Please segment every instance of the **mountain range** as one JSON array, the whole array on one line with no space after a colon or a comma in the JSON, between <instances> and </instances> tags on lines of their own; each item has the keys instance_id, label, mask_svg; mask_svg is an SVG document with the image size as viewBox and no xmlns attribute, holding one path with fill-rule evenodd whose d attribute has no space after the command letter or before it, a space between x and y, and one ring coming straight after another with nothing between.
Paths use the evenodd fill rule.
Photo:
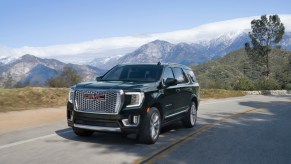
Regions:
<instances>
[{"instance_id":1,"label":"mountain range","mask_svg":"<svg viewBox=\"0 0 291 164\"><path fill-rule=\"evenodd\" d=\"M87 64L97 67L108 69L112 67L117 64L130 63L155 63L159 61L167 63L178 63L186 65L195 64L199 64L211 60L219 58L229 53L239 49L243 48L245 43L250 41L248 34L246 31L239 34L233 35L229 33L222 35L207 42L193 43L183 43L173 44L166 41L160 40L156 40L143 45L134 51L123 56L108 57L102 58L98 58ZM279 44L282 48L287 50L291 50L291 32L286 32L283 38Z\"/></svg>"},{"instance_id":2,"label":"mountain range","mask_svg":"<svg viewBox=\"0 0 291 164\"><path fill-rule=\"evenodd\" d=\"M89 60L93 56L94 52L90 50L90 55L80 54L79 55L73 54L72 57L66 55L59 59L57 54L53 55L53 59L41 58L38 54L34 54L21 56L10 56L0 51L0 87L11 78L14 84L28 82L32 84L38 84L43 85L47 79L58 75L66 65L74 68L80 73L84 80L91 80L117 64L128 63L155 63L159 61L167 63L179 63L187 65L195 65L211 60L216 59L236 50L243 48L245 43L250 41L248 36L250 20L254 18L248 18L246 19L237 19L214 23L201 26L189 30L185 30L142 37L142 39L148 38L137 43L147 42L139 47L131 38L115 38L115 40L105 41L103 45L100 39L100 44L108 48L109 44L117 43L114 41L122 41L114 46L127 51L121 51L118 53L100 56L97 53L94 60ZM283 38L279 45L284 49L291 50L291 20L291 15L285 15L282 19L286 28ZM68 65L66 61L71 58L78 61L87 61L85 65L76 64L77 62ZM88 42L81 45L90 49ZM69 45L75 46L70 49L78 49L78 45ZM54 46L53 48L59 48L62 46ZM71 48L65 47L64 51ZM126 42L124 47L122 42ZM134 39L141 40L138 37ZM40 51L32 51L35 52L44 52ZM56 52L51 50L48 52ZM41 51L41 48L36 49ZM112 47L112 52L115 52Z\"/></svg>"},{"instance_id":3,"label":"mountain range","mask_svg":"<svg viewBox=\"0 0 291 164\"><path fill-rule=\"evenodd\" d=\"M93 80L96 76L104 73L104 70L91 66L86 65L68 64L59 61L54 59L44 59L31 55L27 54L23 56L14 60L10 60L4 59L0 60L0 87L2 87L9 82L11 86L18 84L26 83L32 85L45 85L45 83L48 79L59 75L62 71L64 67L73 67L81 76L85 80Z\"/></svg>"}]
</instances>

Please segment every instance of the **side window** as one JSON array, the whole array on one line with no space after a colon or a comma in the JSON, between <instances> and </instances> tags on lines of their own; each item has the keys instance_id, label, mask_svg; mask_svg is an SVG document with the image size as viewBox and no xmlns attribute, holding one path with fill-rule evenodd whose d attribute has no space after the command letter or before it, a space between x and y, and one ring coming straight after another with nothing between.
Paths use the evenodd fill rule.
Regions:
<instances>
[{"instance_id":1,"label":"side window","mask_svg":"<svg viewBox=\"0 0 291 164\"><path fill-rule=\"evenodd\" d=\"M176 79L178 82L179 83L187 83L188 81L185 75L185 74L181 68L176 68L178 67L174 68L173 69L174 75Z\"/></svg>"},{"instance_id":2,"label":"side window","mask_svg":"<svg viewBox=\"0 0 291 164\"><path fill-rule=\"evenodd\" d=\"M174 78L173 73L171 68L167 67L166 67L164 71L163 78L163 82L165 82L167 78Z\"/></svg>"},{"instance_id":3,"label":"side window","mask_svg":"<svg viewBox=\"0 0 291 164\"><path fill-rule=\"evenodd\" d=\"M192 82L198 81L196 79L196 77L192 70L186 70L185 73L186 71L189 77L189 80L190 78Z\"/></svg>"}]
</instances>

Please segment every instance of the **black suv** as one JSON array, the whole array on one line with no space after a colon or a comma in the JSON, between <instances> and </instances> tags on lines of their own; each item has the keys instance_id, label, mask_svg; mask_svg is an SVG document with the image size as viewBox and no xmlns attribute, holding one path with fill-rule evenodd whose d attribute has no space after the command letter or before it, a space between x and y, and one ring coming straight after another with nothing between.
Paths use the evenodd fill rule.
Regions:
<instances>
[{"instance_id":1,"label":"black suv","mask_svg":"<svg viewBox=\"0 0 291 164\"><path fill-rule=\"evenodd\" d=\"M114 67L102 76L96 78L96 81L90 82L84 82L72 87L69 93L69 100L67 106L67 116L68 124L78 136L88 136L92 135L94 131L130 133L136 133L138 138L141 142L151 144L156 142L159 136L161 127L173 122L181 120L185 126L189 128L195 125L197 117L197 111L199 103L199 85L194 74L190 68L183 65L175 64L159 64L130 64L118 65Z\"/></svg>"}]
</instances>

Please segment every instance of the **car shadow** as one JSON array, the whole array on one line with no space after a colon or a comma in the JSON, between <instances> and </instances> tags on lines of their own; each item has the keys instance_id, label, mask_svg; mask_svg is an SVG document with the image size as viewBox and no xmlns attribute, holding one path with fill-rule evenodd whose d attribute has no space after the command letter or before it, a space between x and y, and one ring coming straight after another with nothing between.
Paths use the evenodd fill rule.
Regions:
<instances>
[{"instance_id":1,"label":"car shadow","mask_svg":"<svg viewBox=\"0 0 291 164\"><path fill-rule=\"evenodd\" d=\"M83 142L98 143L106 145L131 145L140 144L137 140L135 134L126 134L110 132L95 132L92 136L88 137L82 137L75 135L71 128L68 128L64 129L55 131L56 134L61 137L70 140ZM185 129L180 121L178 121L178 122L170 124L161 128L160 135L167 135L167 133L172 133L170 132L174 130L177 131L183 129Z\"/></svg>"},{"instance_id":2,"label":"car shadow","mask_svg":"<svg viewBox=\"0 0 291 164\"><path fill-rule=\"evenodd\" d=\"M75 146L86 147L89 149L92 148L92 151L99 151L97 152L105 155L108 154L108 150L111 153L115 152L118 153L120 152L128 154L134 154L138 156L142 157L151 153L172 142L176 141L180 137L190 132L187 128L184 128L181 122L177 122L163 127L161 130L160 136L157 142L154 144L149 145L141 143L136 139L136 135L134 134L125 135L120 133L111 133L95 132L92 136L88 137L82 137L75 135L71 128L67 128L60 130L54 132L58 135L64 139L52 139L45 141L47 142L65 144L69 147ZM195 127L192 129L195 130Z\"/></svg>"},{"instance_id":3,"label":"car shadow","mask_svg":"<svg viewBox=\"0 0 291 164\"><path fill-rule=\"evenodd\" d=\"M201 163L286 163L290 162L290 149L291 151L290 134L291 134L289 130L290 126L291 96L279 96L282 97L286 97L286 99L281 101L270 101L266 102L256 101L245 101L238 103L242 106L255 109L250 112L237 115L237 117L230 118L218 123L214 126L208 129L202 134L188 140L186 144L159 159L156 163L165 163L169 164L180 163ZM228 113L217 113L211 116L214 117L217 115L228 115ZM274 154L276 154L276 158L274 158Z\"/></svg>"}]
</instances>

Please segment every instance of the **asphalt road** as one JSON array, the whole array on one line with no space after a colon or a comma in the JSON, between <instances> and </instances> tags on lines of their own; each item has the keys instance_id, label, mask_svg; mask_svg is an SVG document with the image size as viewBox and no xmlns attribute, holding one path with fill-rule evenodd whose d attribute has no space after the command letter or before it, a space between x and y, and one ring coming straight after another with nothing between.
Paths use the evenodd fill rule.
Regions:
<instances>
[{"instance_id":1,"label":"asphalt road","mask_svg":"<svg viewBox=\"0 0 291 164\"><path fill-rule=\"evenodd\" d=\"M168 126L162 129L162 133L157 143L153 145L146 145L138 143L135 139L133 135L125 136L119 134L99 133L95 133L92 137L86 138L82 138L75 135L66 125L66 120L35 128L29 128L18 131L0 135L0 164L29 163L29 164L38 163L44 164L49 163L145 163L223 163L262 163L291 164L291 96L246 96L235 98L203 101L200 106L198 113L199 118L196 126L191 129L186 129L179 123Z\"/></svg>"}]
</instances>

